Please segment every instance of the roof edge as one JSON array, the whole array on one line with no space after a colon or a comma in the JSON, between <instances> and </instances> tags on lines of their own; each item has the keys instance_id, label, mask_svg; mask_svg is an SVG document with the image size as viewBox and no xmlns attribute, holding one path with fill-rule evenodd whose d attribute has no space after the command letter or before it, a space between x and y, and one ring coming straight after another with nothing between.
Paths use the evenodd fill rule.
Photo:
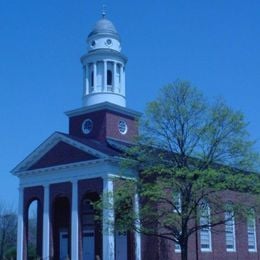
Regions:
<instances>
[{"instance_id":1,"label":"roof edge","mask_svg":"<svg viewBox=\"0 0 260 260\"><path fill-rule=\"evenodd\" d=\"M87 113L89 113L102 110L107 110L119 113L122 113L136 118L140 118L142 114L142 113L139 112L134 110L117 105L114 104L109 102L103 102L101 103L89 106L83 107L65 112L65 113L68 117L72 117L81 115Z\"/></svg>"}]
</instances>

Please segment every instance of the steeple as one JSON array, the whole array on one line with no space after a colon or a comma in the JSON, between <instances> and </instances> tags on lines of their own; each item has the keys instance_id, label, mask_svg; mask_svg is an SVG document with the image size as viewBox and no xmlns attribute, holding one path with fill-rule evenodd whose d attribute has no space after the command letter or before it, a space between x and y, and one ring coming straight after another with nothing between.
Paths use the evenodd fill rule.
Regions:
<instances>
[{"instance_id":1,"label":"steeple","mask_svg":"<svg viewBox=\"0 0 260 260\"><path fill-rule=\"evenodd\" d=\"M89 34L87 39L88 49L87 54L82 57L81 60L83 67L84 78L83 87L83 106L88 106L105 102L113 103L114 104L125 107L126 102L125 99L125 67L127 59L121 52L121 42L120 37L115 27L111 21L107 19L105 11L103 9L101 19L97 21L97 23Z\"/></svg>"}]
</instances>

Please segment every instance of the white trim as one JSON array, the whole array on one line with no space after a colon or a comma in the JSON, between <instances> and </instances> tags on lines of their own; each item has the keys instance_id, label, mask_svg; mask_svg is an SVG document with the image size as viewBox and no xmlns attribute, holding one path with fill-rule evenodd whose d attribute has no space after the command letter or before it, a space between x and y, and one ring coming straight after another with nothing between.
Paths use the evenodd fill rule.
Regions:
<instances>
[{"instance_id":1,"label":"white trim","mask_svg":"<svg viewBox=\"0 0 260 260\"><path fill-rule=\"evenodd\" d=\"M50 228L49 211L49 207L50 209L49 202L49 185L45 185L44 188L44 200L43 219L43 236L42 240L43 244L43 259L49 259L50 257Z\"/></svg>"},{"instance_id":2,"label":"white trim","mask_svg":"<svg viewBox=\"0 0 260 260\"><path fill-rule=\"evenodd\" d=\"M47 172L51 172L58 171L64 169L71 169L80 167L85 166L93 165L107 162L113 160L107 159L97 159L95 160L85 161L73 163L57 165L58 166L53 166L49 167L41 168L33 170L22 171L18 173L16 173L13 175L20 177L34 175L35 177L35 174L39 174Z\"/></svg>"},{"instance_id":3,"label":"white trim","mask_svg":"<svg viewBox=\"0 0 260 260\"><path fill-rule=\"evenodd\" d=\"M79 241L78 237L79 231L79 227L78 208L78 182L74 180L72 182L72 200L71 225L71 258L75 260L78 260L79 256Z\"/></svg>"},{"instance_id":4,"label":"white trim","mask_svg":"<svg viewBox=\"0 0 260 260\"><path fill-rule=\"evenodd\" d=\"M179 192L173 192L173 201L174 207L173 212L176 213L181 213L182 208L181 207L181 193Z\"/></svg>"},{"instance_id":5,"label":"white trim","mask_svg":"<svg viewBox=\"0 0 260 260\"><path fill-rule=\"evenodd\" d=\"M174 249L175 253L181 253L181 249L180 244L179 244L175 242L174 245Z\"/></svg>"},{"instance_id":6,"label":"white trim","mask_svg":"<svg viewBox=\"0 0 260 260\"><path fill-rule=\"evenodd\" d=\"M200 248L201 252L212 252L212 237L210 223L211 222L210 217L210 208L208 204L209 203L204 202L201 206L200 211L200 225L208 225L207 227L200 229L199 233L200 239ZM202 246L202 242L204 242L203 244L207 246L209 247L207 248L203 248ZM205 239L204 240L204 241L201 240Z\"/></svg>"},{"instance_id":7,"label":"white trim","mask_svg":"<svg viewBox=\"0 0 260 260\"><path fill-rule=\"evenodd\" d=\"M236 252L236 238L235 227L235 223L234 212L232 211L229 211L225 212L225 231L226 247L226 251L229 252ZM233 248L228 248L229 244L227 244L229 239L231 239L232 242Z\"/></svg>"},{"instance_id":8,"label":"white trim","mask_svg":"<svg viewBox=\"0 0 260 260\"><path fill-rule=\"evenodd\" d=\"M35 163L45 154L53 148L57 143L61 142L61 141L73 146L74 147L92 155L99 158L107 158L109 157L105 154L88 146L70 138L62 134L56 132L48 138L41 144L31 153L21 162L10 172L14 175L18 175L19 172L22 172L27 170Z\"/></svg>"},{"instance_id":9,"label":"white trim","mask_svg":"<svg viewBox=\"0 0 260 260\"><path fill-rule=\"evenodd\" d=\"M102 110L106 110L113 111L119 113L128 114L126 115L131 116L137 118L138 118L142 115L141 113L134 110L129 109L112 103L107 102L103 102L98 104L97 104L86 107L84 107L66 112L65 113L68 117L72 117L77 116L84 114ZM120 96L125 96L122 94L120 94Z\"/></svg>"},{"instance_id":10,"label":"white trim","mask_svg":"<svg viewBox=\"0 0 260 260\"><path fill-rule=\"evenodd\" d=\"M107 200L108 206L103 207L103 256L102 260L114 260L115 258L115 247L114 226L114 209L113 202L114 204L113 197L113 179L111 178L104 178L103 181L103 193L107 195L104 195L107 197L108 201Z\"/></svg>"},{"instance_id":11,"label":"white trim","mask_svg":"<svg viewBox=\"0 0 260 260\"><path fill-rule=\"evenodd\" d=\"M255 214L248 216L247 221L247 229L248 245L248 252L257 252L257 245L256 228L256 223ZM253 239L254 248L250 248L251 244L250 246L251 239ZM252 230L249 229L252 228Z\"/></svg>"},{"instance_id":12,"label":"white trim","mask_svg":"<svg viewBox=\"0 0 260 260\"><path fill-rule=\"evenodd\" d=\"M122 175L120 167L117 160L111 160L102 159L94 161L96 163L90 161L85 163L80 163L71 167L66 167L66 166L44 170L42 169L35 171L25 172L20 176L20 185L23 187L30 187L48 184L58 183L75 180L82 180L96 178L103 178L107 176L112 176L120 178L126 178L133 179L136 177L137 173L130 169Z\"/></svg>"},{"instance_id":13,"label":"white trim","mask_svg":"<svg viewBox=\"0 0 260 260\"><path fill-rule=\"evenodd\" d=\"M19 189L19 202L18 215L18 219L17 236L17 260L23 260L24 238L24 221L23 212L24 196L23 192L24 192L23 188L21 186Z\"/></svg>"}]
</instances>

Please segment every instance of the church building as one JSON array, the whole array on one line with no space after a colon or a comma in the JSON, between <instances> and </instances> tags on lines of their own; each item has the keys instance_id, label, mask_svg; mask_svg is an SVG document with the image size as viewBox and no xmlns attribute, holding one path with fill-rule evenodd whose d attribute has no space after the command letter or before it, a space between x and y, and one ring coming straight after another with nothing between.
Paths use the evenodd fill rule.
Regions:
<instances>
[{"instance_id":1,"label":"church building","mask_svg":"<svg viewBox=\"0 0 260 260\"><path fill-rule=\"evenodd\" d=\"M80 108L66 112L69 120L69 133L55 132L41 144L27 157L13 169L12 174L19 178L20 184L18 222L18 234L17 259L22 260L27 259L28 249L29 208L32 202L37 201L37 255L44 259L82 259L86 260L101 259L107 260L120 259L141 259L140 244L140 235L136 233L131 235L117 235L110 230L114 228L107 223L113 222L114 213L107 209L103 210L104 223L98 224L94 218L94 210L91 203L99 198L102 192L113 192L113 183L120 173L119 157L120 153L118 147L123 143L130 143L138 133L137 121L141 114L126 107L125 84L125 70L127 59L121 52L121 44L120 37L112 22L103 15L87 37L88 52L81 57L84 75L82 104ZM127 178L133 178L136 174L129 171ZM138 199L135 206L138 211Z\"/></svg>"},{"instance_id":2,"label":"church building","mask_svg":"<svg viewBox=\"0 0 260 260\"><path fill-rule=\"evenodd\" d=\"M125 78L127 58L122 54L120 36L112 22L103 14L87 37L88 51L81 59L83 70L83 84L82 107L66 112L68 119L68 133L55 132L43 142L30 154L12 170L12 174L19 178L19 197L17 251L17 260L27 260L29 255L29 231L30 221L29 210L32 204L36 202L37 222L36 251L39 259L48 260L52 259L59 260L65 259L80 260L151 260L181 259L179 244L154 237L143 236L136 232L130 232L126 234L119 233L114 230L115 213L113 209L104 208L101 221L96 221L93 203L99 199L103 192L113 194L117 180L122 178L135 179L138 173L130 169L122 174L120 163L122 159L122 148L130 145L138 134L138 126L137 121L142 114L126 107L126 82ZM189 256L191 260L206 259L226 260L230 259L253 260L259 259L260 246L257 242L260 236L259 219L255 218L252 222L237 225L233 222L216 235L209 229L205 229L189 239ZM140 208L138 195L135 195L133 205L134 211L138 214ZM111 195L108 202L113 206L113 199Z\"/></svg>"}]
</instances>

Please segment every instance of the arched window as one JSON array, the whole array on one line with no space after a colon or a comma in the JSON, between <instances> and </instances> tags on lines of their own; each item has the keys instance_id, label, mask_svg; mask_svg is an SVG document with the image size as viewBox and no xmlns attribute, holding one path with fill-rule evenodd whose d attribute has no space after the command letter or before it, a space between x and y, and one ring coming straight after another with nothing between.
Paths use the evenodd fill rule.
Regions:
<instances>
[{"instance_id":1,"label":"arched window","mask_svg":"<svg viewBox=\"0 0 260 260\"><path fill-rule=\"evenodd\" d=\"M38 200L34 199L30 204L28 208L28 237L27 250L29 258L35 258L39 257L39 247L40 245L38 244L37 237L38 229L37 231L38 223Z\"/></svg>"},{"instance_id":2,"label":"arched window","mask_svg":"<svg viewBox=\"0 0 260 260\"><path fill-rule=\"evenodd\" d=\"M107 85L112 85L112 71L111 70L107 70Z\"/></svg>"}]
</instances>

